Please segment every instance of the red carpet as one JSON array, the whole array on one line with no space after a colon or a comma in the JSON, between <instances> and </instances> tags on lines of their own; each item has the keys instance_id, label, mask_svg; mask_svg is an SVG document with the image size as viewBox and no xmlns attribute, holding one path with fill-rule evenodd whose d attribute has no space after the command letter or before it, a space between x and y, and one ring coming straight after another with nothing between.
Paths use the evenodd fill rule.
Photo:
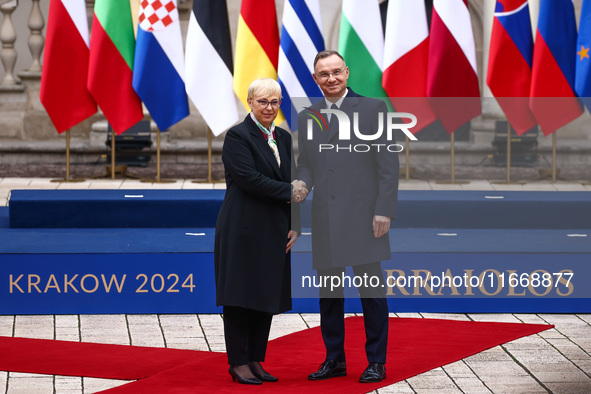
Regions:
<instances>
[{"instance_id":1,"label":"red carpet","mask_svg":"<svg viewBox=\"0 0 591 394\"><path fill-rule=\"evenodd\" d=\"M461 359L506 342L552 328L548 325L459 321L431 319L391 318L387 370L387 380L377 384L361 384L357 382L367 363L365 356L363 321L361 317L346 318L347 334L346 344L348 376L324 381L307 381L307 375L315 370L324 359L325 352L319 328L308 329L279 338L269 343L265 368L281 380L276 383L266 383L261 386L246 386L233 383L227 371L226 355L222 353L57 341L0 337L0 370L8 371L132 380L139 380L104 392L111 393L190 393L206 391L224 392L245 391L295 393L302 392L343 393L364 393Z\"/></svg>"}]
</instances>

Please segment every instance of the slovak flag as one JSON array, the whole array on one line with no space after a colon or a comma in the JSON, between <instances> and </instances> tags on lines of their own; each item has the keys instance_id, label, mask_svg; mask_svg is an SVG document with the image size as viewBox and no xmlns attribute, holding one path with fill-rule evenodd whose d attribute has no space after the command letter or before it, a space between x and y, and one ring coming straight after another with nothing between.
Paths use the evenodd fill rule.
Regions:
<instances>
[{"instance_id":1,"label":"slovak flag","mask_svg":"<svg viewBox=\"0 0 591 394\"><path fill-rule=\"evenodd\" d=\"M536 120L529 108L529 97L533 57L533 41L528 2L527 0L497 0L494 16L490 47L487 79L487 83L501 108L518 135L525 133L537 124Z\"/></svg>"},{"instance_id":2,"label":"slovak flag","mask_svg":"<svg viewBox=\"0 0 591 394\"><path fill-rule=\"evenodd\" d=\"M136 42L133 81L133 87L145 105L160 130L166 130L189 114L188 100L185 89L184 76L184 62L183 43L176 0L142 0L139 12L139 24Z\"/></svg>"},{"instance_id":3,"label":"slovak flag","mask_svg":"<svg viewBox=\"0 0 591 394\"><path fill-rule=\"evenodd\" d=\"M548 135L580 116L583 112L574 91L577 34L573 0L541 0L537 30L534 48L532 79L530 94L530 107L544 134Z\"/></svg>"}]
</instances>

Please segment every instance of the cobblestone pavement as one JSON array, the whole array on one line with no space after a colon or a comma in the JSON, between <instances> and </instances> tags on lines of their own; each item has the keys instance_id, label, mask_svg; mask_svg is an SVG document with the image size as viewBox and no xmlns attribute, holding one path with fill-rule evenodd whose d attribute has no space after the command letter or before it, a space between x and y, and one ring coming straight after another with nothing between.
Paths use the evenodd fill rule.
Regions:
<instances>
[{"instance_id":1,"label":"cobblestone pavement","mask_svg":"<svg viewBox=\"0 0 591 394\"><path fill-rule=\"evenodd\" d=\"M407 313L390 316L485 321L554 324L556 328L502 345L378 390L379 394L396 393L591 393L591 315L528 314L447 314ZM224 352L222 317L218 314L162 315L59 315L37 316L0 316L0 335L8 336L144 346L176 348ZM14 394L91 393L125 384L125 381L89 378L55 376L8 372L0 372L0 392ZM319 325L319 316L315 314L283 314L274 318L270 339ZM396 362L387 364L390 370L396 368Z\"/></svg>"},{"instance_id":2,"label":"cobblestone pavement","mask_svg":"<svg viewBox=\"0 0 591 394\"><path fill-rule=\"evenodd\" d=\"M502 345L378 390L380 394L397 393L591 393L591 314L458 314L404 313L391 316L484 321L554 324L555 328ZM220 314L131 315L80 315L0 316L0 336L23 337L217 351L224 352L222 320ZM12 394L91 393L117 386L127 382L101 379L40 375L0 371L0 393ZM79 183L58 183L46 178L0 178L0 206L7 205L11 189L72 189L223 188L223 184L205 184L183 179L170 183L146 183L131 179L92 179ZM532 190L555 191L591 191L591 186L578 182L550 182L545 180L518 184L508 184L477 181L461 184L450 184L419 180L401 181L400 189L413 190ZM318 325L320 317L316 314L283 314L274 318L271 334L273 338ZM396 363L389 363L388 370L396 369Z\"/></svg>"}]
</instances>

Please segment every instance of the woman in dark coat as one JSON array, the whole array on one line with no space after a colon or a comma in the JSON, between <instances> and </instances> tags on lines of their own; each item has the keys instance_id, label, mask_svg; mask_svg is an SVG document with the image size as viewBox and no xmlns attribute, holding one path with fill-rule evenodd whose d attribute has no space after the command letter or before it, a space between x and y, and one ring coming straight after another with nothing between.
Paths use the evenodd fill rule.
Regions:
<instances>
[{"instance_id":1,"label":"woman in dark coat","mask_svg":"<svg viewBox=\"0 0 591 394\"><path fill-rule=\"evenodd\" d=\"M299 210L291 221L292 195L291 175L293 163L292 139L290 133L274 125L274 120L278 114L281 97L281 87L274 79L258 79L251 84L248 91L248 104L251 110L242 123L231 128L225 137L222 156L225 170L226 192L216 225L214 258L216 286L216 303L223 306L224 330L230 373L233 379L246 384L260 384L264 381L272 382L278 380L265 371L260 363L264 361L272 316L292 309L291 292L290 249L297 237L299 230ZM296 209L299 204L293 204Z\"/></svg>"}]
</instances>

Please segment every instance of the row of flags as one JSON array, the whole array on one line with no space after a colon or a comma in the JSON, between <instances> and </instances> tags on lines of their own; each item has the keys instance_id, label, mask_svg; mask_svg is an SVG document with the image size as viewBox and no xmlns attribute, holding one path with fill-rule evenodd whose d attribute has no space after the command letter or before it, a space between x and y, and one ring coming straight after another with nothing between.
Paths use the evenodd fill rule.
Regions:
<instances>
[{"instance_id":1,"label":"row of flags","mask_svg":"<svg viewBox=\"0 0 591 394\"><path fill-rule=\"evenodd\" d=\"M438 119L450 134L465 123L481 113L480 94L476 65L476 58L474 41L467 0L433 0L433 5L430 29L428 25L424 1L390 0L388 4L385 40L384 67L382 83L396 110L415 114L419 123L411 130L415 133Z\"/></svg>"},{"instance_id":2,"label":"row of flags","mask_svg":"<svg viewBox=\"0 0 591 394\"><path fill-rule=\"evenodd\" d=\"M522 135L538 123L544 135L548 135L580 116L584 110L582 105L591 95L591 71L587 52L591 47L591 0L583 0L578 34L573 0L540 0L539 18L534 41L532 34L528 1L522 0L497 0L495 9L489 57L487 83L517 134Z\"/></svg>"},{"instance_id":3,"label":"row of flags","mask_svg":"<svg viewBox=\"0 0 591 394\"><path fill-rule=\"evenodd\" d=\"M59 133L65 131L96 113L99 106L116 134L123 133L143 118L142 101L160 130L165 130L189 115L189 96L215 135L219 135L238 121L238 113L233 92L233 69L230 37L226 2L217 0L195 0L190 17L185 52L183 46L177 0L95 0L92 35L88 33L85 0L51 0L48 19L40 94L40 99Z\"/></svg>"},{"instance_id":4,"label":"row of flags","mask_svg":"<svg viewBox=\"0 0 591 394\"><path fill-rule=\"evenodd\" d=\"M282 89L283 100L277 124L286 119L292 126L292 114L302 108L296 108L292 98L317 97L323 95L312 79L314 56L324 48L319 0L285 0L280 36L274 0L242 0L239 18L234 66L226 2L219 0L193 0L184 52L176 0L103 0L95 0L92 36L86 23L85 0L51 0L40 97L58 132L62 132L96 113L98 104L116 133L122 133L143 118L142 101L160 129L165 130L189 114L187 95L195 105L214 134L219 135L238 121L235 95L246 106L247 87L255 78L268 77L278 79ZM430 27L424 1L389 0L384 34L378 0L343 0L338 50L345 58L350 69L349 86L362 95L389 98L397 111L414 113L418 119L415 133L438 119L449 133L481 113L474 41L467 0L433 0ZM572 0L541 0L535 45L533 39L527 0L496 0L488 68L487 83L510 122L520 135L538 123L546 135L583 114L577 97L591 97L589 60L591 53L591 0L584 0L578 36Z\"/></svg>"}]
</instances>

